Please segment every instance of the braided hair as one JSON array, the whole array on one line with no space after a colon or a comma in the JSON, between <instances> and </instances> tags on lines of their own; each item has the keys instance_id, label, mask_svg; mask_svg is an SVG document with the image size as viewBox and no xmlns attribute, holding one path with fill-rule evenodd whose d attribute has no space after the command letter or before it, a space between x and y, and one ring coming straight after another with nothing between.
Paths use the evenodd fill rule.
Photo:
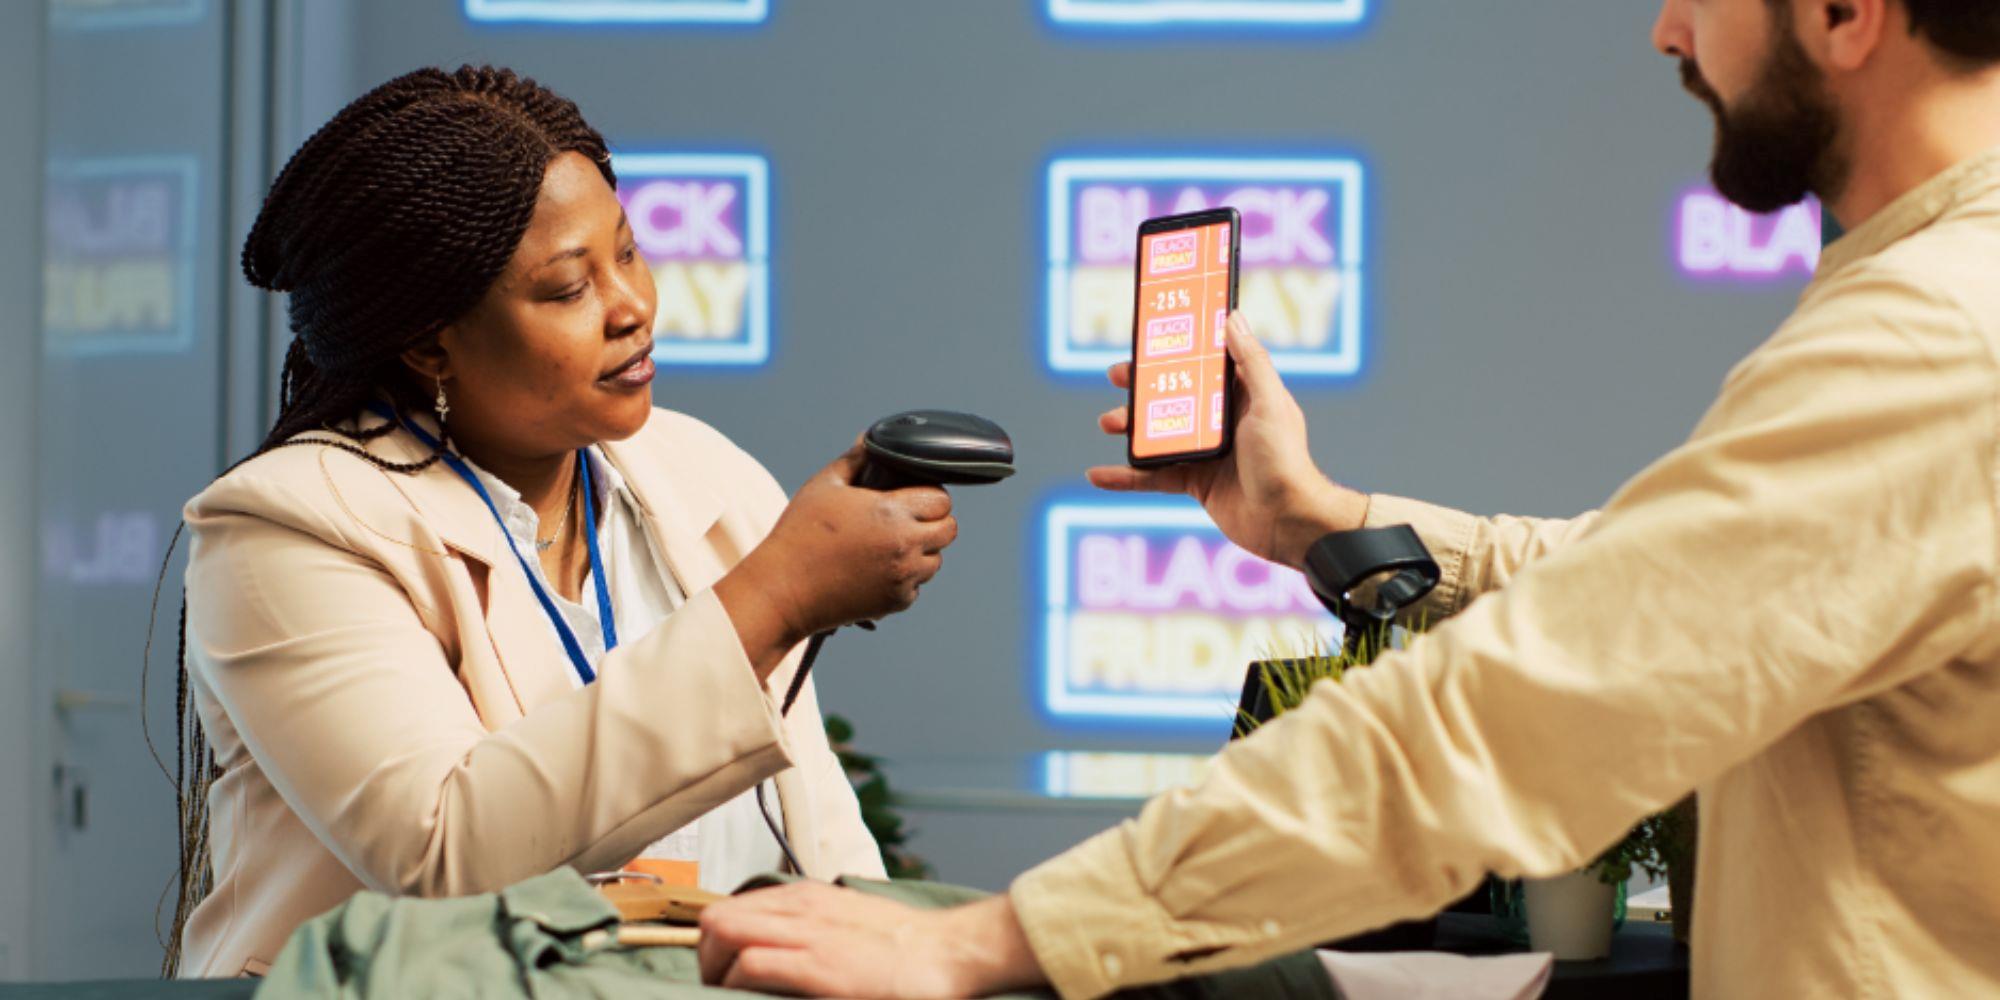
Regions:
<instances>
[{"instance_id":1,"label":"braided hair","mask_svg":"<svg viewBox=\"0 0 2000 1000\"><path fill-rule=\"evenodd\" d=\"M512 70L467 65L451 72L429 67L390 80L347 105L304 143L278 175L244 243L240 264L250 285L288 295L290 342L280 375L278 415L255 455L296 443L338 447L390 472L415 474L439 460L447 444L442 430L430 456L415 462L390 462L362 446L397 426L394 420L363 428L357 419L366 404L385 395L400 417L424 404L423 387L401 361L403 353L469 312L498 279L529 226L548 164L564 152L583 153L615 187L607 146L572 102ZM178 893L162 974L177 975L186 921L214 884L208 842L208 789L218 772L189 695L186 659L186 596L183 588L179 628L175 764L168 777L175 787L180 821Z\"/></svg>"}]
</instances>

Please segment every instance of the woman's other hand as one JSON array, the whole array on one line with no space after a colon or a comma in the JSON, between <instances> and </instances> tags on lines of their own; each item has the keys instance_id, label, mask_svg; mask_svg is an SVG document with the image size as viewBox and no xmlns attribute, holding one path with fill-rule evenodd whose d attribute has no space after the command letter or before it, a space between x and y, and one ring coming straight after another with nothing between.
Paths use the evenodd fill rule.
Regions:
<instances>
[{"instance_id":1,"label":"woman's other hand","mask_svg":"<svg viewBox=\"0 0 2000 1000\"><path fill-rule=\"evenodd\" d=\"M800 488L763 542L715 586L760 676L766 676L787 650L814 634L854 622L877 619L909 608L920 590L941 568L942 552L958 535L949 494L938 486L915 486L883 491L853 485L867 455L858 442Z\"/></svg>"},{"instance_id":2,"label":"woman's other hand","mask_svg":"<svg viewBox=\"0 0 2000 1000\"><path fill-rule=\"evenodd\" d=\"M1087 471L1090 482L1103 490L1183 493L1196 499L1228 539L1255 555L1290 566L1300 567L1307 547L1326 533L1361 528L1367 511L1367 496L1329 481L1314 464L1307 443L1305 416L1282 382L1267 352L1239 312L1228 321L1228 350L1235 361L1236 427L1231 454L1216 460L1139 470L1126 465L1096 467ZM1127 406L1120 406L1099 416L1100 429L1111 435L1125 436L1130 418ZM1130 388L1130 363L1119 363L1109 370L1110 381L1121 390Z\"/></svg>"}]
</instances>

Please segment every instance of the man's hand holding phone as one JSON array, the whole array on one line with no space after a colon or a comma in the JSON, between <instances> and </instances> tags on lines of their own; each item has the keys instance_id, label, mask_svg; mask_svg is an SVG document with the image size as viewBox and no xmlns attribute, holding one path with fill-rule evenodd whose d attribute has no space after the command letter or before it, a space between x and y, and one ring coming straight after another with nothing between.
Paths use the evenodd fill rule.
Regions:
<instances>
[{"instance_id":1,"label":"man's hand holding phone","mask_svg":"<svg viewBox=\"0 0 2000 1000\"><path fill-rule=\"evenodd\" d=\"M1367 511L1367 496L1329 481L1312 462L1303 413L1280 379L1264 346L1257 340L1240 313L1230 314L1226 346L1235 363L1235 437L1232 452L1218 459L1142 470L1125 465L1095 467L1087 471L1091 484L1106 490L1187 494L1197 500L1231 541L1259 557L1298 567L1308 546L1327 532L1361 528ZM1132 416L1127 405L1103 413L1098 421L1105 434L1127 436ZM1122 362L1108 370L1112 384L1122 390L1130 388L1131 364Z\"/></svg>"}]
</instances>

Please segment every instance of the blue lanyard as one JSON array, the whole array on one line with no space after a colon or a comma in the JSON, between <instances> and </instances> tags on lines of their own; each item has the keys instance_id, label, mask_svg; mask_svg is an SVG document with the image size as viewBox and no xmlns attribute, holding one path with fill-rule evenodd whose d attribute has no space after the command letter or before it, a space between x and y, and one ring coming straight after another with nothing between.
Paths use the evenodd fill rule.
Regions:
<instances>
[{"instance_id":1,"label":"blue lanyard","mask_svg":"<svg viewBox=\"0 0 2000 1000\"><path fill-rule=\"evenodd\" d=\"M515 543L496 504L468 464L452 451L441 451L441 457L478 495L493 516L538 600L554 628L577 673L585 684L593 682L596 676L573 631ZM579 449L577 453L581 489L583 494L585 535L606 653L616 648L618 642L604 565L599 548L597 522L590 484L590 460L587 449ZM438 440L407 420L401 424L427 446L438 450ZM371 411L389 419L396 419L394 412L380 403L370 404Z\"/></svg>"}]
</instances>

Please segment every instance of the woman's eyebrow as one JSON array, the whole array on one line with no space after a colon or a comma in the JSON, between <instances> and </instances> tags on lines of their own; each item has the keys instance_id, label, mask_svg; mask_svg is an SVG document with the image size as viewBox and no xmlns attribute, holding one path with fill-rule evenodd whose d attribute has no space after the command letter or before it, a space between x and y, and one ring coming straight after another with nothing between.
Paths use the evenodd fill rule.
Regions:
<instances>
[{"instance_id":1,"label":"woman's eyebrow","mask_svg":"<svg viewBox=\"0 0 2000 1000\"><path fill-rule=\"evenodd\" d=\"M564 250L554 255L543 262L530 269L530 274L550 265L566 260L583 256L588 252L586 247L579 246Z\"/></svg>"},{"instance_id":2,"label":"woman's eyebrow","mask_svg":"<svg viewBox=\"0 0 2000 1000\"><path fill-rule=\"evenodd\" d=\"M577 246L562 251L530 269L529 274L561 261L583 256L588 252L587 247ZM627 214L621 211L617 232L622 234L631 232L631 226Z\"/></svg>"}]
</instances>

